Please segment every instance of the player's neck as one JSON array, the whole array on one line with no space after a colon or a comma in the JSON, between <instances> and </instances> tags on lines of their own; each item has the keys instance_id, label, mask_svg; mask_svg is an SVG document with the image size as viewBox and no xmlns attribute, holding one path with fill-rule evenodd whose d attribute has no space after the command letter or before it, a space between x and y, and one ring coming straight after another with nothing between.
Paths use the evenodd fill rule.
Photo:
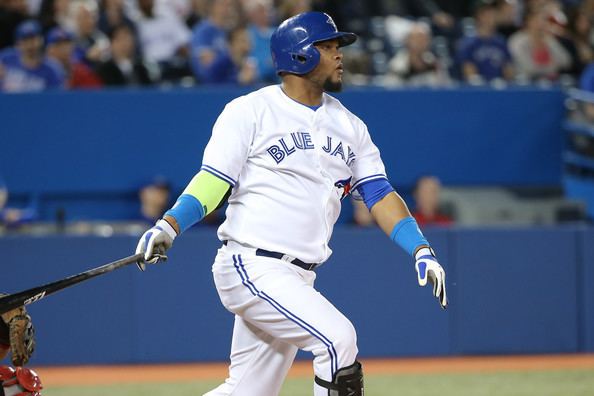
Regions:
<instances>
[{"instance_id":1,"label":"player's neck","mask_svg":"<svg viewBox=\"0 0 594 396\"><path fill-rule=\"evenodd\" d=\"M314 83L305 78L293 75L288 75L284 77L281 86L285 94L292 99L307 106L317 106L321 105L323 92L323 89Z\"/></svg>"}]
</instances>

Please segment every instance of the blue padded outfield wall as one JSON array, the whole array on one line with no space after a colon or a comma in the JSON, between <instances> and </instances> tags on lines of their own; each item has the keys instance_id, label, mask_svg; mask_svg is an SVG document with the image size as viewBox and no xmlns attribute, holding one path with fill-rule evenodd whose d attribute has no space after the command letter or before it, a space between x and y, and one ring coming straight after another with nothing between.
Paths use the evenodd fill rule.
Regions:
<instances>
[{"instance_id":1,"label":"blue padded outfield wall","mask_svg":"<svg viewBox=\"0 0 594 396\"><path fill-rule=\"evenodd\" d=\"M331 246L335 251L329 262L319 269L316 287L350 318L357 329L361 357L421 356L475 354L594 352L594 293L590 283L594 277L594 229L570 227L557 228L431 229L426 232L446 269L450 308L442 311L428 289L418 288L412 260L378 230L343 227L336 230ZM33 364L71 364L224 361L228 358L233 317L220 304L212 279L210 267L219 245L213 228L189 231L178 239L167 263L152 266L143 274L133 265L68 289L29 306L37 326L38 344ZM7 292L13 292L64 277L132 253L138 236L94 237L53 236L49 237L6 237L0 239L3 267L9 268L11 282Z\"/></svg>"},{"instance_id":2,"label":"blue padded outfield wall","mask_svg":"<svg viewBox=\"0 0 594 396\"><path fill-rule=\"evenodd\" d=\"M215 119L227 102L246 91L220 88L212 89L203 88L199 90L78 92L11 95L0 95L0 135L3 149L0 156L0 170L17 204L24 204L35 195L42 219L53 219L58 208L65 209L67 219L125 219L138 212L135 190L158 174L172 181L175 193L181 191L201 165L202 153ZM376 89L350 90L338 95L344 104L367 123L375 142L381 150L390 181L405 194L418 176L435 173L447 185L516 185L548 186L561 184L563 94L559 89L526 88L495 90L476 88L433 90L388 90Z\"/></svg>"}]
</instances>

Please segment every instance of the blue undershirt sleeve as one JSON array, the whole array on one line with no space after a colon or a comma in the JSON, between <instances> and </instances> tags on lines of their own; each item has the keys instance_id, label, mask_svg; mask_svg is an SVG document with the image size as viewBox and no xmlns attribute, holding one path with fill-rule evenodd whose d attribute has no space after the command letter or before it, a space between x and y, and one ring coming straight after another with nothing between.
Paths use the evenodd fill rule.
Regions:
<instances>
[{"instance_id":1,"label":"blue undershirt sleeve","mask_svg":"<svg viewBox=\"0 0 594 396\"><path fill-rule=\"evenodd\" d=\"M429 246L429 244L419 228L415 219L409 216L398 222L394 227L389 238L413 257L415 252L420 246ZM386 179L374 179L355 188L365 203L369 210L378 202L388 194L395 191Z\"/></svg>"},{"instance_id":2,"label":"blue undershirt sleeve","mask_svg":"<svg viewBox=\"0 0 594 396\"><path fill-rule=\"evenodd\" d=\"M388 194L394 191L388 180L381 178L383 179L375 179L358 186L357 185L356 189L370 211L374 205Z\"/></svg>"}]
</instances>

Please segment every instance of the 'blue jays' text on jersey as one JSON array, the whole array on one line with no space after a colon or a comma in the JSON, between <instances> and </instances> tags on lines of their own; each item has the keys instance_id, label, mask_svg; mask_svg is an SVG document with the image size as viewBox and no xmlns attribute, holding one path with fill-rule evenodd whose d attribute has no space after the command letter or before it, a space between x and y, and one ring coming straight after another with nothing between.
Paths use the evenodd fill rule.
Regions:
<instances>
[{"instance_id":1,"label":"'blue jays' text on jersey","mask_svg":"<svg viewBox=\"0 0 594 396\"><path fill-rule=\"evenodd\" d=\"M281 252L308 262L324 262L331 254L328 243L340 211L341 199L350 191L366 181L387 178L378 148L372 142L365 124L331 96L324 94L321 106L314 110L291 99L284 93L279 85L267 87L234 100L227 105L215 123L212 136L205 150L202 169L208 171L229 182L233 187L225 220L218 232L220 240L231 240L267 250Z\"/></svg>"}]
</instances>

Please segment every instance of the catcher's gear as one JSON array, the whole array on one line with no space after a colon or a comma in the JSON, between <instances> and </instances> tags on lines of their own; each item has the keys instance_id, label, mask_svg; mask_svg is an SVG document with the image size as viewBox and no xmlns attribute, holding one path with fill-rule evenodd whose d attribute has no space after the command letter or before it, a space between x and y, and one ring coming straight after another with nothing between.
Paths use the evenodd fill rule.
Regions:
<instances>
[{"instance_id":1,"label":"catcher's gear","mask_svg":"<svg viewBox=\"0 0 594 396\"><path fill-rule=\"evenodd\" d=\"M361 362L355 361L355 363L347 367L339 369L334 375L332 382L325 381L316 376L315 379L315 383L322 387L328 389L328 396L364 396L363 374Z\"/></svg>"},{"instance_id":2,"label":"catcher's gear","mask_svg":"<svg viewBox=\"0 0 594 396\"><path fill-rule=\"evenodd\" d=\"M433 287L433 294L439 301L440 305L444 310L447 306L448 302L446 292L445 275L445 271L438 262L430 248L422 248L415 254L416 260L415 267L417 272L419 286L425 286L428 280Z\"/></svg>"},{"instance_id":3,"label":"catcher's gear","mask_svg":"<svg viewBox=\"0 0 594 396\"><path fill-rule=\"evenodd\" d=\"M0 366L0 395L5 396L41 396L40 392L43 387L38 374L34 371L30 369L22 367L17 367L16 369L6 366Z\"/></svg>"},{"instance_id":4,"label":"catcher's gear","mask_svg":"<svg viewBox=\"0 0 594 396\"><path fill-rule=\"evenodd\" d=\"M144 253L144 262L140 261L137 264L140 270L145 271L145 263L155 264L160 261L166 261L168 257L164 254L172 245L177 234L173 227L165 220L162 219L157 222L155 226L145 232L139 240L135 254Z\"/></svg>"},{"instance_id":5,"label":"catcher's gear","mask_svg":"<svg viewBox=\"0 0 594 396\"><path fill-rule=\"evenodd\" d=\"M5 344L0 343L0 361L4 359L7 355L9 350L9 346L7 343Z\"/></svg>"},{"instance_id":6,"label":"catcher's gear","mask_svg":"<svg viewBox=\"0 0 594 396\"><path fill-rule=\"evenodd\" d=\"M10 337L8 325L5 324L3 320L0 320L0 361L4 359L6 356L10 348Z\"/></svg>"},{"instance_id":7,"label":"catcher's gear","mask_svg":"<svg viewBox=\"0 0 594 396\"><path fill-rule=\"evenodd\" d=\"M12 363L16 366L23 366L28 362L35 349L35 333L31 318L27 313L24 306L22 306L0 315L2 319L0 322L0 344L9 345L12 355Z\"/></svg>"}]
</instances>

